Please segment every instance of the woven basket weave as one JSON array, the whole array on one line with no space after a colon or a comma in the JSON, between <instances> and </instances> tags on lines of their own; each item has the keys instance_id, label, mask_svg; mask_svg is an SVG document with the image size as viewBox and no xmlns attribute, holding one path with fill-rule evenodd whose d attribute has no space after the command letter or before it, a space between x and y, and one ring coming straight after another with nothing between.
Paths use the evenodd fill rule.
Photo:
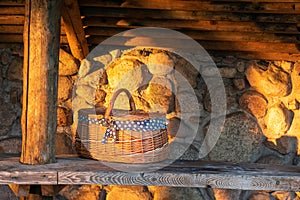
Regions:
<instances>
[{"instance_id":1,"label":"woven basket weave","mask_svg":"<svg viewBox=\"0 0 300 200\"><path fill-rule=\"evenodd\" d=\"M81 109L78 113L78 124L76 142L76 149L79 155L93 159L112 162L135 163L148 163L161 161L166 159L169 153L168 138L168 134L166 128L165 115L160 113L148 113L136 110L135 104L131 95L127 89L119 89L114 94L107 109L100 107L93 109ZM130 111L113 109L114 103L118 95L124 91L129 100L130 107Z\"/></svg>"}]
</instances>

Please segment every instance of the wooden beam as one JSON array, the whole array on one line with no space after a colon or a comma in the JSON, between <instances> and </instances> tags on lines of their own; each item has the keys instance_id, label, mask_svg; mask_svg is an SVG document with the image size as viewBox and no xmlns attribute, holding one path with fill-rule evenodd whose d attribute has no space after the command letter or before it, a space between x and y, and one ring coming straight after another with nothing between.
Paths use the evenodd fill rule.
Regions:
<instances>
[{"instance_id":1,"label":"wooden beam","mask_svg":"<svg viewBox=\"0 0 300 200\"><path fill-rule=\"evenodd\" d=\"M62 13L64 28L66 32L70 48L72 53L74 57L80 60L84 59L84 58L88 55L89 51L82 24L81 17L77 0L65 0L65 2L63 6Z\"/></svg>"},{"instance_id":2,"label":"wooden beam","mask_svg":"<svg viewBox=\"0 0 300 200\"><path fill-rule=\"evenodd\" d=\"M23 15L24 13L24 7L22 6L20 7L0 7L0 11L1 15Z\"/></svg>"},{"instance_id":3,"label":"wooden beam","mask_svg":"<svg viewBox=\"0 0 300 200\"><path fill-rule=\"evenodd\" d=\"M24 33L24 50L23 95L22 122L22 152L20 162L28 164L42 164L55 162L55 140L57 121L56 109L57 105L57 83L59 56L60 16L62 0L26 0L26 7Z\"/></svg>"},{"instance_id":4,"label":"wooden beam","mask_svg":"<svg viewBox=\"0 0 300 200\"><path fill-rule=\"evenodd\" d=\"M0 20L1 24L14 24L23 25L24 23L24 16L22 15L8 15L10 16L4 15L0 15Z\"/></svg>"},{"instance_id":5,"label":"wooden beam","mask_svg":"<svg viewBox=\"0 0 300 200\"><path fill-rule=\"evenodd\" d=\"M76 184L83 184L126 185L146 185L163 186L186 187L206 187L228 189L255 190L288 191L299 191L300 187L300 166L282 165L272 165L249 163L239 163L241 164L201 161L177 161L170 165L156 171L150 172L143 172L129 173L116 170L104 165L98 161L70 156L65 156L57 159L57 163L42 165L24 165L19 163L17 157L8 159L0 159L0 184L14 183L17 184L49 184L53 185L58 184ZM134 169L142 166L135 164L119 164L124 167ZM165 165L165 163L146 164L149 167L157 168Z\"/></svg>"},{"instance_id":6,"label":"wooden beam","mask_svg":"<svg viewBox=\"0 0 300 200\"><path fill-rule=\"evenodd\" d=\"M232 56L239 58L250 60L263 60L276 61L281 60L294 62L298 62L300 59L300 53L298 54L282 53L272 52L274 53L266 52L251 52L247 51L243 52L237 51L232 51L228 50L224 51L208 50L208 53L213 56L217 56L215 57L221 56L225 57L229 55Z\"/></svg>"},{"instance_id":7,"label":"wooden beam","mask_svg":"<svg viewBox=\"0 0 300 200\"><path fill-rule=\"evenodd\" d=\"M237 1L233 2L225 2L192 1L170 0L166 0L162 2L161 0L151 0L145 1L133 0L117 1L95 0L80 0L79 2L80 6L85 7L117 7L128 8L151 9L167 10L198 11L205 11L222 12L253 13L275 13L288 14L297 13L295 6L300 3L292 2L285 2L282 0L278 2L261 2L253 3L253 0L248 2L241 2Z\"/></svg>"},{"instance_id":8,"label":"wooden beam","mask_svg":"<svg viewBox=\"0 0 300 200\"><path fill-rule=\"evenodd\" d=\"M24 6L25 4L25 0L1 0L0 3L0 5L11 6Z\"/></svg>"},{"instance_id":9,"label":"wooden beam","mask_svg":"<svg viewBox=\"0 0 300 200\"><path fill-rule=\"evenodd\" d=\"M266 52L270 52L298 54L300 53L298 46L294 43L280 43L249 41L223 41L195 40L207 50L241 51ZM171 48L175 46L185 49L191 49L192 52L195 46L185 45L191 40L176 38L161 38L154 36L155 42L148 40L150 38L145 37L123 36L115 36L109 40L109 42L104 43L107 45L115 45L134 46L140 43L140 46L151 47L155 47L155 46L159 47L163 46ZM93 36L88 38L89 43L94 44L98 44L108 37L97 36Z\"/></svg>"},{"instance_id":10,"label":"wooden beam","mask_svg":"<svg viewBox=\"0 0 300 200\"><path fill-rule=\"evenodd\" d=\"M185 20L204 20L227 21L231 21L242 22L240 21L249 22L259 22L282 23L298 23L300 20L300 14L283 14L261 13L243 13L223 12L201 11L196 10L192 11L170 10L143 9L133 8L118 8L88 7L82 7L81 10L82 15L89 17L91 16L98 17L105 17L128 18L137 18L142 19L146 18L155 19L162 19L166 20L170 19Z\"/></svg>"},{"instance_id":11,"label":"wooden beam","mask_svg":"<svg viewBox=\"0 0 300 200\"><path fill-rule=\"evenodd\" d=\"M247 22L218 21L210 20L184 20L170 19L166 20L158 19L150 19L146 18L142 19L132 18L123 18L105 17L107 18L99 17L87 17L82 20L85 26L105 27L118 28L136 28L145 26L148 27L161 27L173 29L193 29L197 30L218 31L224 31L247 32L262 32L271 33L294 34L299 34L296 23L289 24L281 23L269 23Z\"/></svg>"},{"instance_id":12,"label":"wooden beam","mask_svg":"<svg viewBox=\"0 0 300 200\"><path fill-rule=\"evenodd\" d=\"M296 37L300 37L300 33L293 35L292 34L288 35L281 34L267 33L262 32L258 33L246 32L222 31L217 31L197 30L181 29L180 32L196 40L222 41L239 41L243 42L248 41L264 42L281 43L291 43L300 44L300 41ZM108 37L118 34L124 31L129 30L128 28L118 27L114 28L106 27L87 27L86 30L86 34L95 37L101 36ZM157 37L155 34L153 37ZM1 25L0 30L1 32Z\"/></svg>"}]
</instances>

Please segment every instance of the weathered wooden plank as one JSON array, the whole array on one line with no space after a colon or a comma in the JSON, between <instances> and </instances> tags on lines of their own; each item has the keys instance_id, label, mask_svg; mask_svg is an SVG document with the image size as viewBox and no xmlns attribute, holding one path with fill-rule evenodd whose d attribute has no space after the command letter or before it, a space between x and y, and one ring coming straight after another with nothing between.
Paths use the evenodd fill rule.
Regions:
<instances>
[{"instance_id":1,"label":"weathered wooden plank","mask_svg":"<svg viewBox=\"0 0 300 200\"><path fill-rule=\"evenodd\" d=\"M25 25L1 25L0 23L0 34L2 34L6 33L8 36L8 32L10 34L23 34L24 26ZM61 35L63 36L67 35L66 34L64 30L63 25L61 28Z\"/></svg>"},{"instance_id":2,"label":"weathered wooden plank","mask_svg":"<svg viewBox=\"0 0 300 200\"><path fill-rule=\"evenodd\" d=\"M24 27L20 25L0 25L0 34L4 33L9 34L23 34L23 31Z\"/></svg>"},{"instance_id":3,"label":"weathered wooden plank","mask_svg":"<svg viewBox=\"0 0 300 200\"><path fill-rule=\"evenodd\" d=\"M202 11L226 12L249 13L266 13L297 14L296 5L297 7L298 3L292 2L282 2L284 1L273 3L275 2L259 2L255 3L251 2L221 2L195 1L165 0L167 1L155 0L144 1L134 0L119 1L91 0L81 0L79 2L80 6L101 7L117 7L128 8L149 9L172 10L195 11L195 10Z\"/></svg>"},{"instance_id":4,"label":"weathered wooden plank","mask_svg":"<svg viewBox=\"0 0 300 200\"><path fill-rule=\"evenodd\" d=\"M62 16L64 24L64 29L66 32L70 48L72 53L74 57L80 60L84 59L87 55L88 55L89 51L82 24L81 17L77 0L65 0L62 11Z\"/></svg>"},{"instance_id":5,"label":"weathered wooden plank","mask_svg":"<svg viewBox=\"0 0 300 200\"><path fill-rule=\"evenodd\" d=\"M244 51L261 52L265 52L272 53L270 52L285 53L293 53L298 54L300 53L299 48L296 44L290 43L278 43L258 42L230 42L224 41L226 42L204 41L199 41L200 44L207 50L220 50L227 51L225 50L238 51Z\"/></svg>"},{"instance_id":6,"label":"weathered wooden plank","mask_svg":"<svg viewBox=\"0 0 300 200\"><path fill-rule=\"evenodd\" d=\"M151 185L189 187L206 187L230 189L261 190L288 190L295 191L299 190L300 174L298 167L282 166L271 166L255 164L233 164L201 162L202 161L190 162L186 161L178 162L155 172L127 173L114 170L102 165L96 161L93 165L93 161L86 161L83 169L81 166L84 163L79 161L76 168L75 164L73 170L69 171L63 167L61 171L58 172L58 183L79 184L98 184L145 185ZM68 169L72 166L68 165ZM75 160L73 164L77 163Z\"/></svg>"},{"instance_id":7,"label":"weathered wooden plank","mask_svg":"<svg viewBox=\"0 0 300 200\"><path fill-rule=\"evenodd\" d=\"M41 164L55 162L55 138L57 122L56 112L52 112L57 108L57 86L59 54L60 22L60 16L62 0L55 0L51 1L45 0L26 0L26 7L24 33L24 42L23 93L22 126L22 152L20 162L28 164Z\"/></svg>"},{"instance_id":8,"label":"weathered wooden plank","mask_svg":"<svg viewBox=\"0 0 300 200\"><path fill-rule=\"evenodd\" d=\"M6 34L0 34L0 42L3 43L22 43L23 39L23 35L21 34L8 34L4 33Z\"/></svg>"},{"instance_id":9,"label":"weathered wooden plank","mask_svg":"<svg viewBox=\"0 0 300 200\"><path fill-rule=\"evenodd\" d=\"M57 184L57 170L54 170L50 169L45 165L37 165L34 167L31 165L25 165L20 163L19 161L19 157L12 156L5 156L1 155L0 160L0 184L19 184L23 185L40 184Z\"/></svg>"},{"instance_id":10,"label":"weathered wooden plank","mask_svg":"<svg viewBox=\"0 0 300 200\"><path fill-rule=\"evenodd\" d=\"M85 16L106 17L111 17L122 18L126 17L131 18L137 18L142 19L146 18L151 19L166 19L189 20L207 20L230 21L266 22L279 23L298 23L300 20L300 15L279 14L253 13L255 14L247 13L242 13L222 12L200 11L187 11L165 10L146 9L124 8L119 8L85 7L81 7L81 14Z\"/></svg>"},{"instance_id":11,"label":"weathered wooden plank","mask_svg":"<svg viewBox=\"0 0 300 200\"><path fill-rule=\"evenodd\" d=\"M297 44L291 43L274 43L268 42L246 41L247 42L241 41L217 41L199 40L195 40L207 50L238 51L268 52L287 53L292 53L299 54L300 52L299 48ZM193 50L194 46L189 46L189 41L184 39L180 39L176 38L176 40L169 38L156 38L155 43L146 39L148 38L142 37L135 37L115 36L105 45L115 45L134 46L138 45L148 47L170 46L170 48L175 47L175 46L180 47L184 49L189 49ZM107 37L101 37L92 36L88 38L88 42L92 44L99 44L104 41Z\"/></svg>"},{"instance_id":12,"label":"weathered wooden plank","mask_svg":"<svg viewBox=\"0 0 300 200\"><path fill-rule=\"evenodd\" d=\"M175 29L193 29L197 30L220 31L224 31L247 32L258 32L277 33L296 34L300 33L297 28L296 24L267 23L247 22L236 22L224 21L202 20L170 20L150 19L146 18L144 19L124 18L113 18L91 17L87 17L83 19L84 26L107 27L115 28L120 27L131 28L144 27L161 27Z\"/></svg>"},{"instance_id":13,"label":"weathered wooden plank","mask_svg":"<svg viewBox=\"0 0 300 200\"><path fill-rule=\"evenodd\" d=\"M24 15L25 9L24 11L24 6L13 6L15 7L9 6L1 6L0 9L0 14L3 15Z\"/></svg>"},{"instance_id":14,"label":"weathered wooden plank","mask_svg":"<svg viewBox=\"0 0 300 200\"><path fill-rule=\"evenodd\" d=\"M280 34L264 33L262 32L258 33L244 32L222 31L214 32L216 31L194 30L190 30L182 29L178 31L196 40L202 40L225 41L253 41L262 42L285 43L294 43L298 44L300 41L297 37L300 37L300 33L297 35L291 35L293 34L287 35ZM110 37L120 33L124 31L129 30L129 28L117 27L119 28L99 27L86 27L85 31L87 35L98 36ZM153 37L157 37L157 35L153 35Z\"/></svg>"},{"instance_id":15,"label":"weathered wooden plank","mask_svg":"<svg viewBox=\"0 0 300 200\"><path fill-rule=\"evenodd\" d=\"M23 25L24 23L24 16L18 15L0 15L0 24L12 24Z\"/></svg>"},{"instance_id":16,"label":"weathered wooden plank","mask_svg":"<svg viewBox=\"0 0 300 200\"><path fill-rule=\"evenodd\" d=\"M20 171L14 172L0 171L0 184L29 184L57 184L57 173L56 171L52 171L36 172L32 172L30 168L30 171Z\"/></svg>"},{"instance_id":17,"label":"weathered wooden plank","mask_svg":"<svg viewBox=\"0 0 300 200\"><path fill-rule=\"evenodd\" d=\"M14 183L39 184L106 184L129 185L149 185L166 186L189 187L207 187L229 189L256 190L274 190L297 191L300 189L300 167L287 165L272 165L248 163L242 163L238 164L201 161L177 161L170 165L156 171L148 172L141 172L129 173L115 170L105 165L98 161L67 156L58 158L57 163L42 165L24 165L18 162L17 157L0 161L0 184L11 183L11 179L14 179ZM135 169L146 165L120 164L120 166L128 168ZM166 165L165 163L153 163L146 166L155 168Z\"/></svg>"},{"instance_id":18,"label":"weathered wooden plank","mask_svg":"<svg viewBox=\"0 0 300 200\"><path fill-rule=\"evenodd\" d=\"M1 7L2 6L4 5L5 6L24 6L25 4L25 0L1 0L0 3Z\"/></svg>"},{"instance_id":19,"label":"weathered wooden plank","mask_svg":"<svg viewBox=\"0 0 300 200\"><path fill-rule=\"evenodd\" d=\"M23 35L19 34L14 34L10 33L10 34L9 34L4 33L0 34L0 42L3 43L23 43ZM60 38L61 45L62 44L68 44L68 41L66 36L64 35L63 34Z\"/></svg>"},{"instance_id":20,"label":"weathered wooden plank","mask_svg":"<svg viewBox=\"0 0 300 200\"><path fill-rule=\"evenodd\" d=\"M268 60L273 61L282 60L296 62L300 60L300 54L281 53L273 52L274 53L264 52L249 52L231 51L218 51L208 50L209 54L215 56L229 56L227 55L238 57L236 58L241 58L251 60Z\"/></svg>"}]
</instances>

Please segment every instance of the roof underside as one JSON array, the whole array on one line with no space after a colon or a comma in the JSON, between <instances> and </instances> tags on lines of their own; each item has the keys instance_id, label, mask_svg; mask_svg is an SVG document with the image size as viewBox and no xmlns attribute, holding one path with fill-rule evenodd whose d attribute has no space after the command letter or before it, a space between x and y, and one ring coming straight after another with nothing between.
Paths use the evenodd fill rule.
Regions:
<instances>
[{"instance_id":1,"label":"roof underside","mask_svg":"<svg viewBox=\"0 0 300 200\"><path fill-rule=\"evenodd\" d=\"M296 0L210 0L150 0L146 1L134 0L79 0L80 10L86 36L88 43L91 47L102 42L105 39L118 33L132 28L143 27L159 27L168 28L179 31L191 37L197 41L212 55L227 56L235 56L250 59L283 60L295 61L300 60L300 2ZM22 37L24 18L24 0L1 0L0 5L0 43L22 43ZM67 44L67 39L63 27L62 28L61 44Z\"/></svg>"}]
</instances>

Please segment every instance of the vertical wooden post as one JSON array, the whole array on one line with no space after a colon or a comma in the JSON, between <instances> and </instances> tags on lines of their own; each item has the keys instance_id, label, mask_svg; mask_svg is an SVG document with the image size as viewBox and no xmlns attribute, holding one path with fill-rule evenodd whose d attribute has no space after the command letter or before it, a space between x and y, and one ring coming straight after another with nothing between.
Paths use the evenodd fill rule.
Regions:
<instances>
[{"instance_id":1,"label":"vertical wooden post","mask_svg":"<svg viewBox=\"0 0 300 200\"><path fill-rule=\"evenodd\" d=\"M57 116L56 112L57 102L57 81L58 73L60 34L60 21L62 0L26 0L25 11L24 38L24 65L23 98L22 121L22 152L20 162L28 164L42 164L55 162L55 138L57 122Z\"/></svg>"}]
</instances>

